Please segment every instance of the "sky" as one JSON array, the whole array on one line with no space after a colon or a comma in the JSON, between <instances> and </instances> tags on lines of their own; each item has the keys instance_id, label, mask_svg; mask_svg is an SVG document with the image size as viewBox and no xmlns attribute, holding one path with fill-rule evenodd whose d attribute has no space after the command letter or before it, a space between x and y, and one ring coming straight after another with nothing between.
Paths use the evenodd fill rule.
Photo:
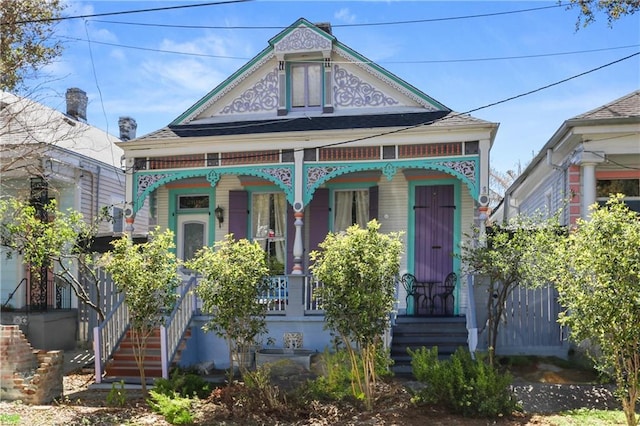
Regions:
<instances>
[{"instance_id":1,"label":"sky","mask_svg":"<svg viewBox=\"0 0 640 426\"><path fill-rule=\"evenodd\" d=\"M267 46L268 40L302 16L311 22L331 22L335 38L453 110L500 124L491 153L491 167L500 172L523 169L566 120L640 89L640 12L614 21L610 27L604 14L597 14L595 23L576 29L578 11L552 1L517 2L513 1L278 1L260 0L167 10L62 20L56 27L56 34L66 47L61 57L43 71L40 89L52 93L44 98L50 106L63 110L65 89L76 86L88 93L87 122L117 136L119 116L131 116L138 122L137 137L164 127ZM64 16L87 15L191 5L205 2L191 1L68 1ZM195 26L208 28L180 28L175 26Z\"/></svg>"}]
</instances>

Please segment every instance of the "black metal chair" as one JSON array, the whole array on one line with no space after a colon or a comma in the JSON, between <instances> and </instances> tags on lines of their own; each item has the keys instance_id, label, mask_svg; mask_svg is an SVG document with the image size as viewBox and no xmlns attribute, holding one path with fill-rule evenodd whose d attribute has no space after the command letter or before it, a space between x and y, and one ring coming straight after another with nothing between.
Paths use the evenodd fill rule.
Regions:
<instances>
[{"instance_id":1,"label":"black metal chair","mask_svg":"<svg viewBox=\"0 0 640 426\"><path fill-rule=\"evenodd\" d=\"M457 274L451 271L446 277L443 284L444 291L441 292L435 295L434 298L439 298L442 306L444 316L454 315L453 314L455 302L454 290L457 283ZM451 314L448 313L448 302L451 298Z\"/></svg>"},{"instance_id":2,"label":"black metal chair","mask_svg":"<svg viewBox=\"0 0 640 426\"><path fill-rule=\"evenodd\" d=\"M413 298L413 313L411 314L407 313L407 315L417 315L416 309L417 305L416 300L417 294L415 285L416 279L414 275L409 273L404 273L401 278L401 282L406 292L406 306L408 311L409 305L409 297L412 296Z\"/></svg>"}]
</instances>

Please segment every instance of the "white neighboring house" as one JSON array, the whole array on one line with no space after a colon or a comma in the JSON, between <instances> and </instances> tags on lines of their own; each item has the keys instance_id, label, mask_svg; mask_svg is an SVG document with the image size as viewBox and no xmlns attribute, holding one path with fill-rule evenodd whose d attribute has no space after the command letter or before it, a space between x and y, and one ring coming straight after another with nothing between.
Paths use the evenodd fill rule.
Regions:
<instances>
[{"instance_id":1,"label":"white neighboring house","mask_svg":"<svg viewBox=\"0 0 640 426\"><path fill-rule=\"evenodd\" d=\"M640 89L606 104L564 121L525 170L506 191L504 199L491 215L492 223L502 223L519 214L525 215L542 214L551 215L561 211L561 225L574 225L579 218L588 219L590 206L596 203L604 203L611 193L625 193L625 202L632 210L640 211ZM500 333L496 351L502 354L533 354L565 356L569 347L566 338L566 331L557 324L557 316L561 309L558 303L556 290L549 286L542 289L516 288L508 302L506 324ZM523 310L523 303L528 300L528 308Z\"/></svg>"},{"instance_id":2,"label":"white neighboring house","mask_svg":"<svg viewBox=\"0 0 640 426\"><path fill-rule=\"evenodd\" d=\"M106 249L110 248L108 241L124 232L126 226L123 219L125 184L124 172L121 166L123 150L114 143L135 137L135 121L127 117L122 118L120 139L86 123L87 94L80 89L72 88L66 92L66 114L35 101L5 92L0 93L0 168L1 172L0 197L19 197L36 203L56 199L60 210L73 209L82 213L87 222L94 222L103 207L110 207L115 223L103 222L99 229L99 240ZM30 280L29 268L25 266L19 253L13 253L9 257L3 248L0 264L0 305L3 311L3 323L21 323L33 347L40 349L65 349L84 337L78 335L77 321L79 304L77 299L69 288L57 285L50 270L39 283ZM62 317L73 317L73 333L65 326L61 334L59 325L54 325L50 331L44 324L49 320L56 321ZM146 234L147 229L143 226L148 220L146 211L138 213L137 230Z\"/></svg>"},{"instance_id":3,"label":"white neighboring house","mask_svg":"<svg viewBox=\"0 0 640 426\"><path fill-rule=\"evenodd\" d=\"M578 218L588 219L590 205L606 201L610 193L622 193L626 196L625 202L632 210L640 211L640 89L606 104L565 121L524 171L505 192L504 200L491 215L493 221L501 222L519 214L531 214L536 211L545 211L551 214L563 209L562 221L564 225L574 224Z\"/></svg>"}]
</instances>

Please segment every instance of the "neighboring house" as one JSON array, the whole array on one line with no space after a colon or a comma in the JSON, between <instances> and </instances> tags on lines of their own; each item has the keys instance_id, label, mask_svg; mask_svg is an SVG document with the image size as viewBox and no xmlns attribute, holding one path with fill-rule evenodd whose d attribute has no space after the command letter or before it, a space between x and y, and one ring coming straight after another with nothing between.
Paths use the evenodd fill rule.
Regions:
<instances>
[{"instance_id":1,"label":"neighboring house","mask_svg":"<svg viewBox=\"0 0 640 426\"><path fill-rule=\"evenodd\" d=\"M589 205L606 202L611 193L622 193L626 195L625 202L632 210L640 211L640 89L607 104L569 119L564 122L523 172L506 191L503 201L491 215L491 222L501 223L519 214L527 215L540 214L548 216L560 212L562 225L574 225L578 218L589 219ZM510 302L515 308L508 310L511 314L498 347L497 352L543 352L566 351L566 336L556 322L560 308L555 300L555 294L552 288L541 290L528 290L520 288L514 294ZM521 309L524 300L528 305L528 310Z\"/></svg>"},{"instance_id":2,"label":"neighboring house","mask_svg":"<svg viewBox=\"0 0 640 426\"><path fill-rule=\"evenodd\" d=\"M66 114L29 99L2 92L0 100L0 139L2 179L0 183L0 197L16 197L28 200L37 208L55 199L60 210L73 209L82 213L87 223L94 223L102 208L109 207L115 219L113 223L103 222L100 226L97 240L102 242L102 246L109 248L107 243L111 238L124 235L123 217L125 186L125 177L121 164L123 151L115 144L119 139L87 123L86 116L87 96L82 90L74 88L66 92ZM0 263L0 303L3 323L19 323L33 347L40 349L65 349L74 347L78 338L88 338L86 329L82 334L77 327L78 309L83 310L71 289L56 282L52 269L45 269L38 280L32 280L29 267L24 264L20 253L8 253L3 248ZM135 120L123 118L123 138L135 137ZM146 221L146 209L140 213L140 225ZM126 133L127 128L133 128L133 133ZM146 227L139 226L142 231L146 233Z\"/></svg>"},{"instance_id":3,"label":"neighboring house","mask_svg":"<svg viewBox=\"0 0 640 426\"><path fill-rule=\"evenodd\" d=\"M270 305L269 333L281 347L285 332L302 333L303 347L320 350L331 343L331 335L324 329L323 315L310 294L315 283L309 276L309 255L330 231L341 231L355 223L362 226L375 217L381 224L381 232L403 231L405 248L400 271L413 273L419 281L437 281L436 293L449 273L456 272L461 279L459 260L452 255L458 252L463 235L485 210L488 200L489 152L499 125L455 112L338 41L332 33L330 24L313 24L302 18L268 41L266 48L166 127L136 139L117 144L125 151L127 174L127 200L133 202L133 229L137 229L138 211L148 205L158 225L175 231L178 257L188 260L198 248L222 239L227 234L260 242L271 257L276 293L265 297L279 302ZM227 356L226 346L199 330L206 317L196 317L184 362L224 361ZM469 309L469 293L466 279L458 280L449 314L464 318ZM405 289L400 285L398 314L407 313ZM430 313L426 307L418 305L418 315Z\"/></svg>"}]
</instances>

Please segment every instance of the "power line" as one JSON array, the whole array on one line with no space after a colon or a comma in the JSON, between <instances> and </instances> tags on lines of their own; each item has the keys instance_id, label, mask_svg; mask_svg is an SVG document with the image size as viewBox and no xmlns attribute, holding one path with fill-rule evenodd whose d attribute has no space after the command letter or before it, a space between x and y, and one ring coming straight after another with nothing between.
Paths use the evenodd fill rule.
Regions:
<instances>
[{"instance_id":1,"label":"power line","mask_svg":"<svg viewBox=\"0 0 640 426\"><path fill-rule=\"evenodd\" d=\"M157 8L139 9L124 11L100 13L83 15L65 16L49 18L29 20L7 22L1 22L0 25L7 25L24 24L44 22L49 22L62 21L76 19L83 19L104 16L110 16L141 13L162 11L210 6L247 2L253 0L228 0L226 1L221 1L205 3L163 7Z\"/></svg>"},{"instance_id":2,"label":"power line","mask_svg":"<svg viewBox=\"0 0 640 426\"><path fill-rule=\"evenodd\" d=\"M526 59L544 57L560 56L578 54L599 52L639 47L640 44L620 46L605 48L574 51L548 53L514 56L478 58L446 59L444 60L419 60L397 61L379 61L374 63L381 64L416 64L439 63L474 62L503 60ZM189 52L185 52L128 45L84 39L76 37L60 36L60 38L82 42L89 42L93 44L98 44L116 47L154 52L198 57L222 59L247 60L252 58L244 57L228 56ZM347 62L350 63L356 63L371 64L375 62L371 61L363 61L361 62ZM346 61L342 62L338 61L332 61L332 63L347 63Z\"/></svg>"},{"instance_id":3,"label":"power line","mask_svg":"<svg viewBox=\"0 0 640 426\"><path fill-rule=\"evenodd\" d=\"M555 5L509 11L487 13L449 17L412 20L382 22L347 24L331 24L332 28L364 27L371 26L378 26L401 25L427 23L480 18L506 15L536 11L560 7L564 5L558 4ZM95 19L91 21L112 24L127 25L172 28L195 29L245 30L284 30L290 26L222 26L198 25L164 24L153 23L131 22L104 20L99 20Z\"/></svg>"},{"instance_id":4,"label":"power line","mask_svg":"<svg viewBox=\"0 0 640 426\"><path fill-rule=\"evenodd\" d=\"M466 115L520 98L530 95L597 71L640 55L640 51L589 70L526 92L462 112L452 114L436 119L401 128L366 136L312 147L315 149L320 149L338 146L389 135L395 134L455 118ZM244 159L257 157L263 154L245 154L235 157L228 157L225 159ZM183 161L176 159L164 159L161 161L169 163ZM303 116L295 119L309 119L313 120L313 117ZM234 128L232 125L224 128L227 129ZM247 127L247 125L237 126L239 127ZM270 123L276 123L279 121L273 121ZM298 152L304 149L297 149ZM264 123L255 125L263 125Z\"/></svg>"}]
</instances>

